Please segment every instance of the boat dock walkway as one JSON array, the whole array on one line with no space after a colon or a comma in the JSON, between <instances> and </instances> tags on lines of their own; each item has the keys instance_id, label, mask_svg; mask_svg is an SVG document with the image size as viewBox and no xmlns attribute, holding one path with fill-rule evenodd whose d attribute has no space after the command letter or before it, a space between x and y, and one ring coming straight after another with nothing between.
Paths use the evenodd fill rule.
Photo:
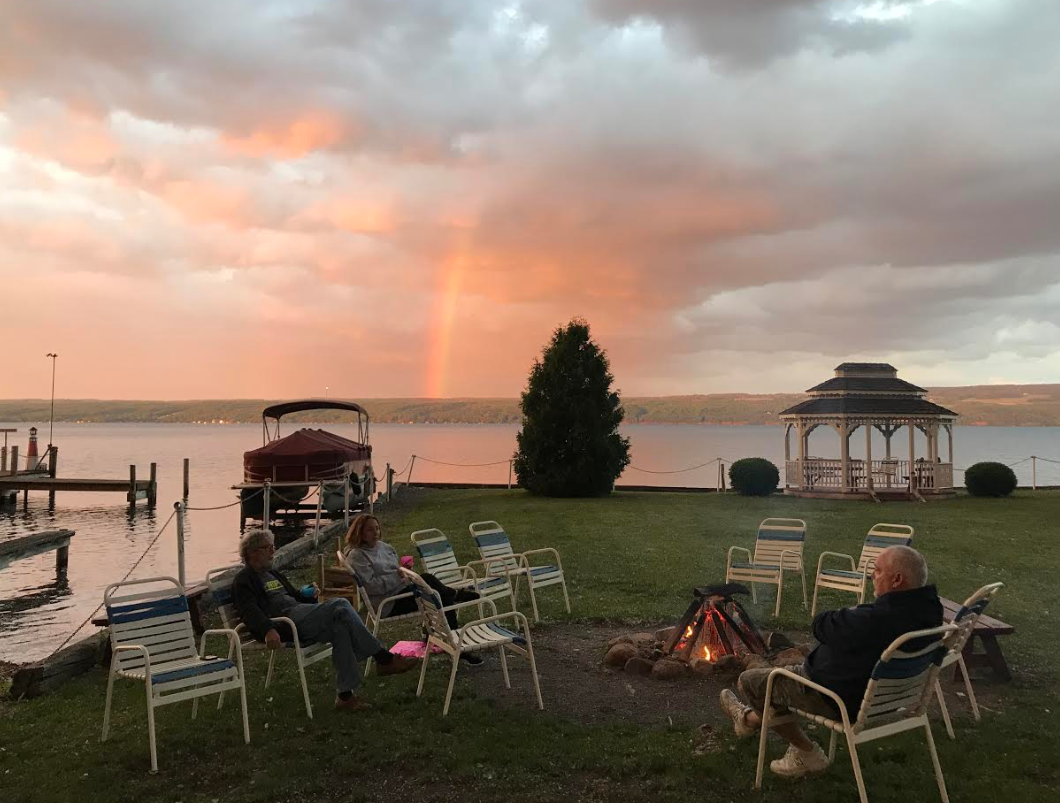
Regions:
<instances>
[{"instance_id":1,"label":"boat dock walkway","mask_svg":"<svg viewBox=\"0 0 1060 803\"><path fill-rule=\"evenodd\" d=\"M61 572L65 570L68 564L70 539L75 535L74 531L67 529L57 529L0 541L0 569L3 569L15 561L52 551L56 551L56 569Z\"/></svg>"},{"instance_id":2,"label":"boat dock walkway","mask_svg":"<svg viewBox=\"0 0 1060 803\"><path fill-rule=\"evenodd\" d=\"M150 463L149 479L138 479L136 465L130 465L128 479L95 478L62 478L56 476L54 452L47 470L11 472L6 474L0 473L0 501L9 496L16 496L20 491L28 495L28 491L47 491L54 499L54 494L60 491L125 493L128 504L133 505L140 500L145 500L150 508L155 505L157 494L157 463Z\"/></svg>"}]
</instances>

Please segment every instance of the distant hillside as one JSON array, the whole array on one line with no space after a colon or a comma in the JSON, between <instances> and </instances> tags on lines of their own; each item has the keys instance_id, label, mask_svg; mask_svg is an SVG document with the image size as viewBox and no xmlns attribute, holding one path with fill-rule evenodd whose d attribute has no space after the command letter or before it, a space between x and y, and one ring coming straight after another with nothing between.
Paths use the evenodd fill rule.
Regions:
<instances>
[{"instance_id":1,"label":"distant hillside","mask_svg":"<svg viewBox=\"0 0 1060 803\"><path fill-rule=\"evenodd\" d=\"M737 424L777 424L777 413L805 398L804 394L708 394L664 397L625 397L626 421L641 423ZM1060 384L1043 385L996 385L930 389L930 399L961 414L960 423L970 425L1021 426L1060 426ZM56 420L70 422L239 423L260 421L261 410L276 400L127 401L83 400L56 400ZM472 423L481 424L518 423L521 419L518 399L360 399L375 423ZM0 400L0 422L38 422L48 420L49 400ZM330 410L284 418L293 421L320 423L347 422L354 417Z\"/></svg>"}]
</instances>

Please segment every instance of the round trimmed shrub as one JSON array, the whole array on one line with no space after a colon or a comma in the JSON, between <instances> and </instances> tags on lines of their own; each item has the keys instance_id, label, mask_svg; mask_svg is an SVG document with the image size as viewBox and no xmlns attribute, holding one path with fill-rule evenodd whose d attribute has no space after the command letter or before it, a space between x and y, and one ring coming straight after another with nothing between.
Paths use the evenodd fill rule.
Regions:
<instances>
[{"instance_id":1,"label":"round trimmed shrub","mask_svg":"<svg viewBox=\"0 0 1060 803\"><path fill-rule=\"evenodd\" d=\"M737 460L730 465L729 472L730 483L733 489L742 495L753 496L767 496L776 491L780 479L778 467L768 460L763 458L754 457Z\"/></svg>"},{"instance_id":2,"label":"round trimmed shrub","mask_svg":"<svg viewBox=\"0 0 1060 803\"><path fill-rule=\"evenodd\" d=\"M1017 479L1013 470L1008 466L998 462L981 462L973 465L965 471L965 484L968 491L972 496L989 497L1002 497L1010 495L1017 486Z\"/></svg>"}]
</instances>

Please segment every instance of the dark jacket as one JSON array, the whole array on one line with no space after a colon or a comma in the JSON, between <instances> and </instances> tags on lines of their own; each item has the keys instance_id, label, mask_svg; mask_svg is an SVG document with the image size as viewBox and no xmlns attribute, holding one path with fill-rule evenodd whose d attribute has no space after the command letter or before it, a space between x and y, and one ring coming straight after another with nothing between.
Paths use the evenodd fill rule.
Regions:
<instances>
[{"instance_id":1,"label":"dark jacket","mask_svg":"<svg viewBox=\"0 0 1060 803\"><path fill-rule=\"evenodd\" d=\"M283 641L288 642L293 640L293 635L286 623L273 621L267 614L268 596L263 583L257 573L245 566L233 579L232 588L233 602L242 620L256 640L263 641L269 630L276 629ZM268 572L282 584L287 594L300 603L306 604L313 603L314 599L303 596L300 590L296 589L280 571L273 569Z\"/></svg>"},{"instance_id":2,"label":"dark jacket","mask_svg":"<svg viewBox=\"0 0 1060 803\"><path fill-rule=\"evenodd\" d=\"M806 658L805 667L809 679L835 692L844 702L851 720L856 719L872 670L884 650L899 636L911 631L936 627L942 624L943 609L934 584L915 589L890 592L879 597L875 602L818 614L813 621L812 631L819 644Z\"/></svg>"}]
</instances>

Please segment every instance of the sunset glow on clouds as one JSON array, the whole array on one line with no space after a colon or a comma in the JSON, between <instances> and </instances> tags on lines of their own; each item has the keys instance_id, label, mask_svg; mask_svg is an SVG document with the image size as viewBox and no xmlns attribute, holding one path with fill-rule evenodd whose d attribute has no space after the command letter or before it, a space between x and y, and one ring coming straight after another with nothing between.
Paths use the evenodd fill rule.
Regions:
<instances>
[{"instance_id":1,"label":"sunset glow on clouds","mask_svg":"<svg viewBox=\"0 0 1060 803\"><path fill-rule=\"evenodd\" d=\"M634 394L791 391L816 383L840 360L889 360L920 385L1058 381L1060 374L1060 50L1060 4L1050 0L584 0L499 3L485 0L412 0L184 2L5 0L0 18L0 332L7 345L0 397L41 397L50 389L49 350L60 352L59 396L111 398L275 397L331 394L351 396L513 396L554 328L576 315L588 319L624 392Z\"/></svg>"}]
</instances>

